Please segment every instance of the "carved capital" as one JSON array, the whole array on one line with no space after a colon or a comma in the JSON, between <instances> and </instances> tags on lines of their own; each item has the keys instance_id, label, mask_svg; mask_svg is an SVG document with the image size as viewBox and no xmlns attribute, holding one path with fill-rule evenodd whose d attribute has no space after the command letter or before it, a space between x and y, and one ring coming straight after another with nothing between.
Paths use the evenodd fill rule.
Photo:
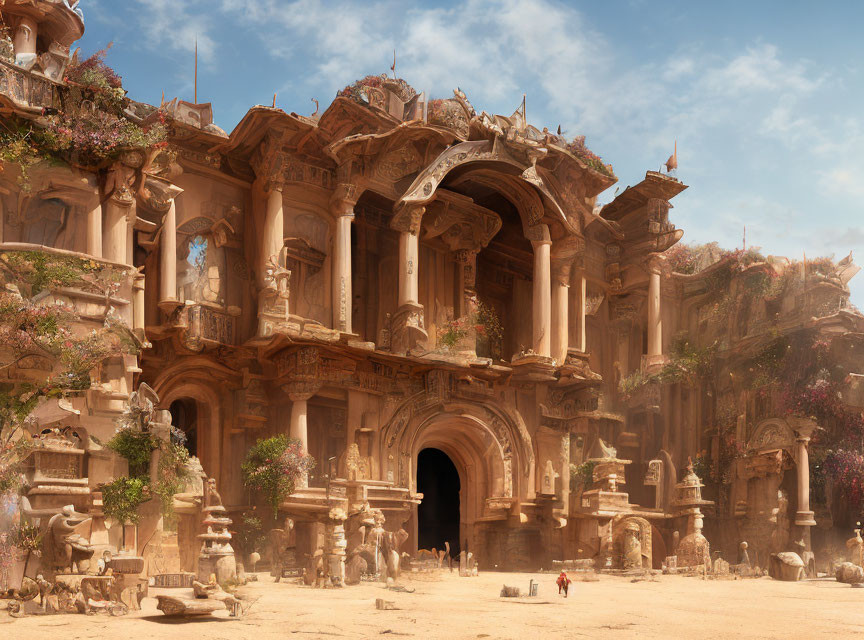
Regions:
<instances>
[{"instance_id":1,"label":"carved capital","mask_svg":"<svg viewBox=\"0 0 864 640\"><path fill-rule=\"evenodd\" d=\"M532 244L532 246L547 244L551 244L551 240L548 225L544 224L536 224L526 228L525 236Z\"/></svg>"},{"instance_id":2,"label":"carved capital","mask_svg":"<svg viewBox=\"0 0 864 640\"><path fill-rule=\"evenodd\" d=\"M250 163L257 177L261 182L266 191L276 190L281 191L284 184L284 172L289 162L289 155L282 149L289 136L289 131L271 131L265 136L252 156Z\"/></svg>"},{"instance_id":3,"label":"carved capital","mask_svg":"<svg viewBox=\"0 0 864 640\"><path fill-rule=\"evenodd\" d=\"M282 385L283 391L287 394L292 402L305 401L309 399L319 391L322 385L319 381L295 381Z\"/></svg>"},{"instance_id":4,"label":"carved capital","mask_svg":"<svg viewBox=\"0 0 864 640\"><path fill-rule=\"evenodd\" d=\"M405 232L415 235L419 234L423 216L426 209L424 206L415 206L409 205L403 207L397 211L391 221L391 228L404 233Z\"/></svg>"},{"instance_id":5,"label":"carved capital","mask_svg":"<svg viewBox=\"0 0 864 640\"><path fill-rule=\"evenodd\" d=\"M161 214L166 213L170 207L171 202L184 191L167 180L150 175L144 175L144 183L140 192L140 196L143 201L148 207Z\"/></svg>"},{"instance_id":6,"label":"carved capital","mask_svg":"<svg viewBox=\"0 0 864 640\"><path fill-rule=\"evenodd\" d=\"M338 185L329 202L330 211L334 217L342 217L347 216L354 217L354 210L360 191L356 185L343 183Z\"/></svg>"},{"instance_id":7,"label":"carved capital","mask_svg":"<svg viewBox=\"0 0 864 640\"><path fill-rule=\"evenodd\" d=\"M554 282L560 285L569 287L570 285L573 263L573 259L553 259L551 271Z\"/></svg>"},{"instance_id":8,"label":"carved capital","mask_svg":"<svg viewBox=\"0 0 864 640\"><path fill-rule=\"evenodd\" d=\"M656 253L648 256L646 263L647 270L652 274L662 274L666 264L666 258L662 254Z\"/></svg>"}]
</instances>

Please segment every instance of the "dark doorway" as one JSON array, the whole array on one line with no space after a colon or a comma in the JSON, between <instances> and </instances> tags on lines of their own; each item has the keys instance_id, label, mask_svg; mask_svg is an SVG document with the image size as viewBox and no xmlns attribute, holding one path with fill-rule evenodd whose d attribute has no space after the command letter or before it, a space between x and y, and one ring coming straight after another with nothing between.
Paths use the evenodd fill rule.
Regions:
<instances>
[{"instance_id":1,"label":"dark doorway","mask_svg":"<svg viewBox=\"0 0 864 640\"><path fill-rule=\"evenodd\" d=\"M185 441L176 443L183 444L191 456L199 456L197 445L197 406L195 400L188 398L173 401L169 408L172 419L172 425L180 432L185 435ZM172 434L172 439L178 439L179 434ZM178 440L183 440L182 435Z\"/></svg>"},{"instance_id":2,"label":"dark doorway","mask_svg":"<svg viewBox=\"0 0 864 640\"><path fill-rule=\"evenodd\" d=\"M418 508L418 540L419 548L444 550L446 541L450 543L451 555L458 555L460 548L460 481L458 472L451 459L442 450L431 448L421 450L418 456L417 469L417 490L425 496Z\"/></svg>"}]
</instances>

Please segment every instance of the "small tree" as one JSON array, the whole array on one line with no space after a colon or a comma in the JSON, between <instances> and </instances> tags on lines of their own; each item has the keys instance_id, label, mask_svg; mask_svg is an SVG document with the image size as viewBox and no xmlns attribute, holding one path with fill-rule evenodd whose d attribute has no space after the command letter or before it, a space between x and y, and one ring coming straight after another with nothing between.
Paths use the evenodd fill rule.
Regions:
<instances>
[{"instance_id":1,"label":"small tree","mask_svg":"<svg viewBox=\"0 0 864 640\"><path fill-rule=\"evenodd\" d=\"M241 468L245 486L263 492L267 501L273 511L274 519L278 518L278 509L280 502L294 491L296 480L315 466L315 460L305 452L299 440L281 434L277 436L265 439L258 439L249 451Z\"/></svg>"}]
</instances>

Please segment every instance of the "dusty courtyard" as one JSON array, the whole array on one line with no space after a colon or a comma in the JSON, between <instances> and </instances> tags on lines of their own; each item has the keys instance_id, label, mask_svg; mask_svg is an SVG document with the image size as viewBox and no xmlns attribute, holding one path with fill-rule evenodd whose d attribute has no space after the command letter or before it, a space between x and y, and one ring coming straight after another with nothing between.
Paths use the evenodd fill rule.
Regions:
<instances>
[{"instance_id":1,"label":"dusty courtyard","mask_svg":"<svg viewBox=\"0 0 864 640\"><path fill-rule=\"evenodd\" d=\"M572 638L769 638L864 637L864 592L829 580L784 583L765 578L742 581L718 581L676 576L658 576L655 581L632 582L627 578L600 576L599 582L573 582L569 599L558 597L553 575L487 573L475 578L459 578L456 574L418 575L401 582L414 593L389 591L376 583L336 590L317 590L292 584L274 585L266 574L243 589L255 602L243 619L235 620L220 612L217 617L185 622L168 619L155 609L156 599L145 599L142 612L119 618L72 615L14 619L0 612L4 638L22 640L61 637L65 640L126 638L135 639L267 640L271 638L373 638L402 637L457 640L473 638L520 639L543 637ZM541 582L537 598L503 599L498 594L503 582L526 590L531 579ZM397 610L375 610L376 597L396 602Z\"/></svg>"}]
</instances>

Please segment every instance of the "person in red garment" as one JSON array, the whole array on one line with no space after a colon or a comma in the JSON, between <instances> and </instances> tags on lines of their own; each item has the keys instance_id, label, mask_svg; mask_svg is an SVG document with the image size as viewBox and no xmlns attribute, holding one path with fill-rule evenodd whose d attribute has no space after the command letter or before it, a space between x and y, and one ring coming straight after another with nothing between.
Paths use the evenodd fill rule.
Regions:
<instances>
[{"instance_id":1,"label":"person in red garment","mask_svg":"<svg viewBox=\"0 0 864 640\"><path fill-rule=\"evenodd\" d=\"M568 595L569 585L572 582L563 570L558 577L556 583L559 589L559 596L563 591L565 599Z\"/></svg>"}]
</instances>

